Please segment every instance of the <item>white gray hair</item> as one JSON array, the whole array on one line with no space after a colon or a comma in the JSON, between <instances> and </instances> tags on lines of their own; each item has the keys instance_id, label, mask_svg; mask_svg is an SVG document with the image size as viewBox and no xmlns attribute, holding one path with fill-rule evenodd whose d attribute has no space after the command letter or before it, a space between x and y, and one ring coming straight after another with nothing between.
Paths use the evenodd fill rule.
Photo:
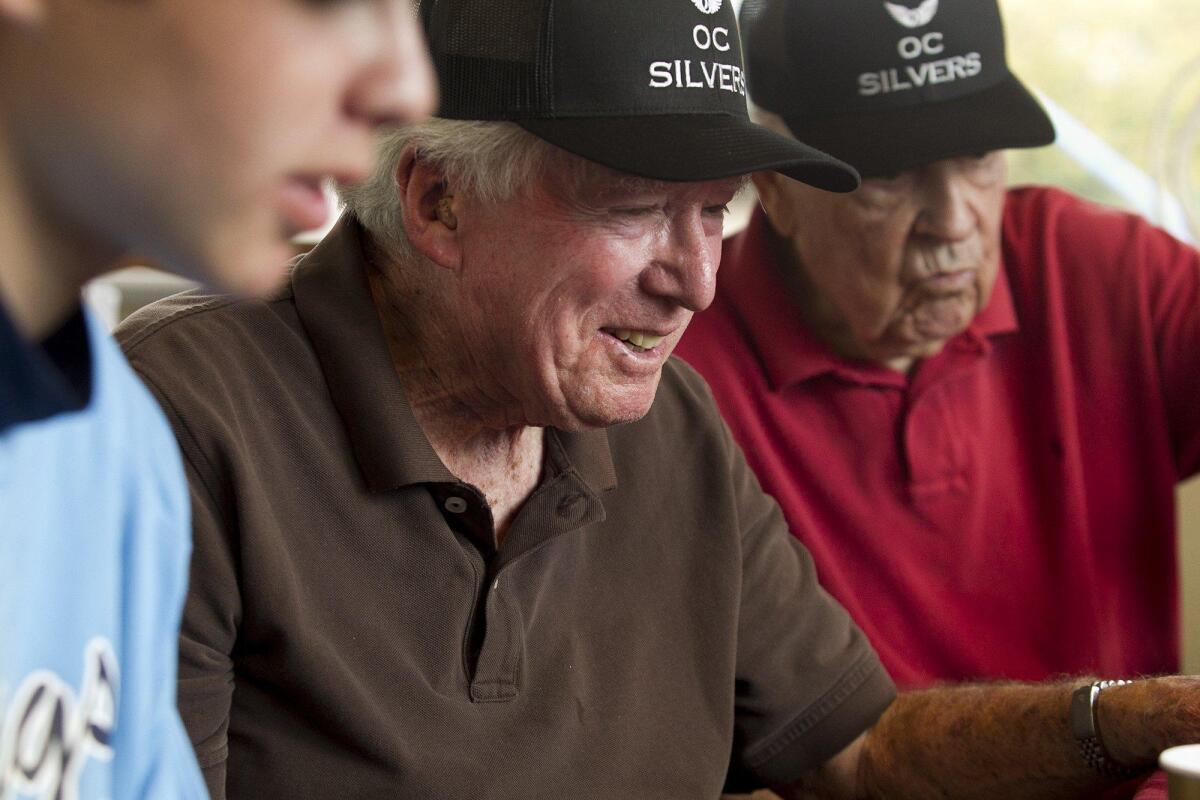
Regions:
<instances>
[{"instance_id":1,"label":"white gray hair","mask_svg":"<svg viewBox=\"0 0 1200 800\"><path fill-rule=\"evenodd\" d=\"M453 193L467 195L486 203L499 203L530 191L549 177L568 195L600 176L637 185L667 183L617 172L558 148L511 122L434 119L397 128L382 135L378 143L378 162L374 173L365 183L350 187L339 187L339 194L347 212L357 218L384 254L399 262L407 262L416 257L403 225L401 201L395 175L405 152L416 151L421 159L443 174ZM749 185L749 176L742 176L742 187Z\"/></svg>"},{"instance_id":2,"label":"white gray hair","mask_svg":"<svg viewBox=\"0 0 1200 800\"><path fill-rule=\"evenodd\" d=\"M348 212L356 217L388 255L398 257L411 254L402 219L402 204L396 181L396 171L405 153L415 149L421 159L443 173L454 192L467 194L486 202L502 202L532 188L543 176L548 165L558 161L556 148L511 122L467 121L433 118L424 122L400 127L386 132L378 142L378 160L375 172L367 181L353 187L339 187L339 195Z\"/></svg>"}]
</instances>

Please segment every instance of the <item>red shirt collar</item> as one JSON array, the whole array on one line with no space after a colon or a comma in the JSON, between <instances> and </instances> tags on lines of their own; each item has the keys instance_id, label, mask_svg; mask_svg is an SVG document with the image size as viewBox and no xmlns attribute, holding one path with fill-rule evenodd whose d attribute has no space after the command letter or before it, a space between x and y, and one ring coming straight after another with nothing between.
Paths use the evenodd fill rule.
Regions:
<instances>
[{"instance_id":1,"label":"red shirt collar","mask_svg":"<svg viewBox=\"0 0 1200 800\"><path fill-rule=\"evenodd\" d=\"M746 230L725 241L719 277L719 292L731 305L745 331L773 390L777 391L827 373L835 373L849 381L866 384L903 386L908 381L906 375L873 363L848 360L837 355L808 329L792 302L779 302L791 292L779 275L778 240L761 208L756 208ZM983 358L991 351L990 337L1019 330L1006 271L1001 264L988 304L964 331L946 344L942 351L973 351Z\"/></svg>"}]
</instances>

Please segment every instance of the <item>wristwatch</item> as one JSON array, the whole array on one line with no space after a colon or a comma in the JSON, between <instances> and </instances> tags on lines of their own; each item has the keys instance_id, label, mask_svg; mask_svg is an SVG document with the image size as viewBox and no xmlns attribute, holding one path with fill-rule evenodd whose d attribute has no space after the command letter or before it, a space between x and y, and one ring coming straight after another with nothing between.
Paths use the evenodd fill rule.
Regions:
<instances>
[{"instance_id":1,"label":"wristwatch","mask_svg":"<svg viewBox=\"0 0 1200 800\"><path fill-rule=\"evenodd\" d=\"M1129 680L1102 680L1080 687L1073 692L1070 711L1070 721L1072 733L1078 744L1084 761L1096 771L1105 776L1120 777L1132 777L1142 771L1118 763L1110 757L1102 741L1096 717L1096 703L1101 692L1106 688L1133 683Z\"/></svg>"}]
</instances>

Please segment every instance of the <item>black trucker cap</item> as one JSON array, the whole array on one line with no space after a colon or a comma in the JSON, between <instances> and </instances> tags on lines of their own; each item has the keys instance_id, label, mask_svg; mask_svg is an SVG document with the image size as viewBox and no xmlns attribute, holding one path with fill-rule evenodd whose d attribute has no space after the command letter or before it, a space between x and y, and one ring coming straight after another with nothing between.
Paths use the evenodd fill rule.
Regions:
<instances>
[{"instance_id":1,"label":"black trucker cap","mask_svg":"<svg viewBox=\"0 0 1200 800\"><path fill-rule=\"evenodd\" d=\"M833 191L851 191L859 185L855 169L813 148L750 122L747 110L745 76L735 15L729 0L421 0L420 13L440 82L441 105L437 115L454 120L510 120L562 149L620 171L659 180L698 181L769 170Z\"/></svg>"},{"instance_id":2,"label":"black trucker cap","mask_svg":"<svg viewBox=\"0 0 1200 800\"><path fill-rule=\"evenodd\" d=\"M754 104L783 118L796 137L850 162L866 177L886 175L945 158L1002 149L1041 146L1054 142L1054 127L1039 104L1007 67L1001 16L995 0L746 0L739 15L748 55L749 93Z\"/></svg>"}]
</instances>

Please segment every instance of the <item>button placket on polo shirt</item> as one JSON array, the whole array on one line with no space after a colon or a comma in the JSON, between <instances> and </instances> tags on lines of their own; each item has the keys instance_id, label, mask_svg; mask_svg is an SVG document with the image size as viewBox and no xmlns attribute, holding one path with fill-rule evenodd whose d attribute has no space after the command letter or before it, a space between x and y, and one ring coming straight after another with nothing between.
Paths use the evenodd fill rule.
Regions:
<instances>
[{"instance_id":1,"label":"button placket on polo shirt","mask_svg":"<svg viewBox=\"0 0 1200 800\"><path fill-rule=\"evenodd\" d=\"M978 366L986 351L978 342L964 336L951 341L941 353L920 366L909 390L909 400L903 419L904 459L908 474L910 498L915 508L941 533L957 533L970 510L971 474L970 419L965 418L971 409L961 394L969 391L970 370Z\"/></svg>"},{"instance_id":2,"label":"button placket on polo shirt","mask_svg":"<svg viewBox=\"0 0 1200 800\"><path fill-rule=\"evenodd\" d=\"M487 590L484 612L485 636L479 652L470 685L471 699L475 702L506 702L516 697L519 690L519 670L523 652L523 620L519 607L502 586L499 578L493 578Z\"/></svg>"},{"instance_id":3,"label":"button placket on polo shirt","mask_svg":"<svg viewBox=\"0 0 1200 800\"><path fill-rule=\"evenodd\" d=\"M525 503L513 525L498 556L497 572L506 569L514 562L557 537L604 518L603 506L582 478L573 470L569 469L552 478L536 490Z\"/></svg>"},{"instance_id":4,"label":"button placket on polo shirt","mask_svg":"<svg viewBox=\"0 0 1200 800\"><path fill-rule=\"evenodd\" d=\"M523 597L537 593L541 575L521 568L529 555L545 546L553 546L553 540L604 517L602 505L575 470L568 469L547 481L534 492L522 507L500 550L489 565L488 578L482 589L487 595L482 604L485 630L476 658L470 685L471 699L476 702L506 702L516 697L520 689L521 667L525 652L524 635Z\"/></svg>"},{"instance_id":5,"label":"button placket on polo shirt","mask_svg":"<svg viewBox=\"0 0 1200 800\"><path fill-rule=\"evenodd\" d=\"M513 634L520 629L520 620L512 620L512 608L497 602L498 579L495 575L496 555L494 521L485 496L474 486L464 483L433 483L428 488L449 527L459 539L475 576L474 592L463 638L462 664L466 674L470 699L474 702L503 702L515 696L515 678L497 679L490 677L495 673L515 673L515 665L519 660L520 637Z\"/></svg>"},{"instance_id":6,"label":"button placket on polo shirt","mask_svg":"<svg viewBox=\"0 0 1200 800\"><path fill-rule=\"evenodd\" d=\"M467 538L477 553L485 562L493 557L495 552L494 522L486 499L478 489L466 483L435 483L427 486L448 525L459 534Z\"/></svg>"}]
</instances>

